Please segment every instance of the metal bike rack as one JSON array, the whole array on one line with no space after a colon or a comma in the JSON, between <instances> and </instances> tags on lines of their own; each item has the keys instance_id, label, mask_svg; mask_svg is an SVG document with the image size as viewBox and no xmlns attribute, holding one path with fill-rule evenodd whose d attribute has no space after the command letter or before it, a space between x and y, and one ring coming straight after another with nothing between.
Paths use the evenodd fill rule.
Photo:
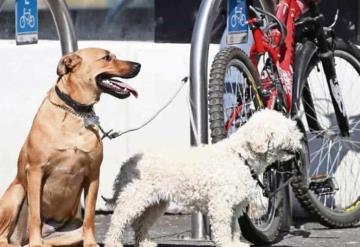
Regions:
<instances>
[{"instance_id":1,"label":"metal bike rack","mask_svg":"<svg viewBox=\"0 0 360 247\"><path fill-rule=\"evenodd\" d=\"M69 9L65 0L46 0L46 2L52 15L57 31L59 39L61 44L62 54L64 55L78 50L78 47L76 34L72 19L70 14ZM81 205L79 205L77 212L77 217L82 218Z\"/></svg>"},{"instance_id":2,"label":"metal bike rack","mask_svg":"<svg viewBox=\"0 0 360 247\"><path fill-rule=\"evenodd\" d=\"M45 0L49 8L53 18L61 45L62 53L64 55L78 50L78 47L76 34L72 19L70 14L69 9L65 0ZM77 211L77 217L82 218L81 207L80 204Z\"/></svg>"},{"instance_id":3,"label":"metal bike rack","mask_svg":"<svg viewBox=\"0 0 360 247\"><path fill-rule=\"evenodd\" d=\"M208 128L207 95L207 72L208 54L210 39L210 35L215 19L218 10L222 1L220 0L203 0L201 3L197 18L196 19L192 35L190 62L190 95L192 120L194 120L194 125L191 129L191 145L196 146L208 143ZM204 239L209 233L205 217L200 213L194 213L192 216L192 239Z\"/></svg>"},{"instance_id":4,"label":"metal bike rack","mask_svg":"<svg viewBox=\"0 0 360 247\"><path fill-rule=\"evenodd\" d=\"M208 143L208 113L207 84L208 62L208 53L210 41L210 36L216 16L222 2L222 0L202 0L195 23L192 35L190 61L190 88L191 116L194 121L194 125L191 129L191 145L196 146ZM200 213L196 213L192 215L192 239L204 239L210 235L208 224L206 218ZM268 11L274 12L275 8L273 1L265 0L260 0L262 7Z\"/></svg>"},{"instance_id":5,"label":"metal bike rack","mask_svg":"<svg viewBox=\"0 0 360 247\"><path fill-rule=\"evenodd\" d=\"M5 3L5 0L0 0L0 12L2 8L4 3Z\"/></svg>"},{"instance_id":6,"label":"metal bike rack","mask_svg":"<svg viewBox=\"0 0 360 247\"><path fill-rule=\"evenodd\" d=\"M65 0L45 0L51 12L57 31L61 44L62 54L64 55L68 53L76 51L78 48L76 35L75 30L68 7Z\"/></svg>"},{"instance_id":7,"label":"metal bike rack","mask_svg":"<svg viewBox=\"0 0 360 247\"><path fill-rule=\"evenodd\" d=\"M275 7L274 1L270 0L260 0L260 3L263 9L266 11L274 14L275 13L276 5Z\"/></svg>"},{"instance_id":8,"label":"metal bike rack","mask_svg":"<svg viewBox=\"0 0 360 247\"><path fill-rule=\"evenodd\" d=\"M48 6L53 18L61 45L62 54L64 55L78 50L78 47L76 34L72 19L70 14L69 9L65 0L46 0L47 6ZM81 207L79 205L77 212L77 217L82 218Z\"/></svg>"},{"instance_id":9,"label":"metal bike rack","mask_svg":"<svg viewBox=\"0 0 360 247\"><path fill-rule=\"evenodd\" d=\"M203 0L201 3L197 18L196 19L192 35L190 62L190 90L191 108L195 126L192 126L196 129L191 129L191 145L208 144L208 132L207 99L207 72L208 54L210 39L210 35L215 19L218 10L222 1L220 0ZM195 137L197 133L199 140Z\"/></svg>"}]
</instances>

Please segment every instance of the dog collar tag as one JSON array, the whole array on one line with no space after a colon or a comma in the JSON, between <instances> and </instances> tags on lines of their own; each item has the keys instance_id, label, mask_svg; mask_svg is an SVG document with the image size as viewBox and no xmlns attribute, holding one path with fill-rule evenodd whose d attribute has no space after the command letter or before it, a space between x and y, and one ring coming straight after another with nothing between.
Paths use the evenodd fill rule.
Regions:
<instances>
[{"instance_id":1,"label":"dog collar tag","mask_svg":"<svg viewBox=\"0 0 360 247\"><path fill-rule=\"evenodd\" d=\"M99 117L95 115L90 115L92 116L88 116L84 117L84 122L85 128L88 128L92 126L99 126L100 124Z\"/></svg>"}]
</instances>

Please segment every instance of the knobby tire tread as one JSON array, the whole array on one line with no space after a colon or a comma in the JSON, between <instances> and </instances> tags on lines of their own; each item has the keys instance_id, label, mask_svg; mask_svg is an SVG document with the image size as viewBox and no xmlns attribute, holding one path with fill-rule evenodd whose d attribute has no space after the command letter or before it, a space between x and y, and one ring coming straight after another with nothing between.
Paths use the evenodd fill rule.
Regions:
<instances>
[{"instance_id":1,"label":"knobby tire tread","mask_svg":"<svg viewBox=\"0 0 360 247\"><path fill-rule=\"evenodd\" d=\"M329 212L325 212L326 209L318 207L314 202L308 191L308 186L301 172L297 172L295 178L292 183L293 192L300 203L304 209L305 209L313 216L323 225L330 228L344 228L353 226L360 221L360 208L359 206L353 214L351 214L355 217L350 217L346 222L344 221L340 222L340 221L333 219L335 218L328 215L330 210L326 210ZM356 46L352 44L339 39L335 40L335 50L341 50L349 53L360 62L360 50ZM301 167L307 167L311 164L308 164L309 158L303 157L302 158L307 160L301 162L308 162L304 165ZM307 145L306 148L306 152L301 155L308 155ZM308 67L308 69L311 65L311 61ZM306 77L309 75L306 73Z\"/></svg>"},{"instance_id":2,"label":"knobby tire tread","mask_svg":"<svg viewBox=\"0 0 360 247\"><path fill-rule=\"evenodd\" d=\"M254 79L255 83L260 83L258 72L245 52L236 47L228 47L218 52L218 53L215 57L211 68L208 93L209 117L212 143L215 143L227 137L224 128L224 110L223 105L224 83L225 75L227 68L227 66L232 59L238 59L245 65ZM254 227L246 215L247 219L239 220L240 226L241 224L242 235L249 241L256 244L262 244L276 243L282 240L286 234L283 230L285 226L283 203L283 198L281 198L280 207L276 210L275 215L277 223L276 225L271 227L271 233L267 235L260 232ZM255 86L259 89L259 84Z\"/></svg>"}]
</instances>

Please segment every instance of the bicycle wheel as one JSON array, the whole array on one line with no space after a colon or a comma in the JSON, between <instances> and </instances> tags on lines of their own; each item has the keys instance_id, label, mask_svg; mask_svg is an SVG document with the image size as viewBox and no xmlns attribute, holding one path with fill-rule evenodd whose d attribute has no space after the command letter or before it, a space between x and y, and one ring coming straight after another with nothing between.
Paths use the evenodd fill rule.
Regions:
<instances>
[{"instance_id":1,"label":"bicycle wheel","mask_svg":"<svg viewBox=\"0 0 360 247\"><path fill-rule=\"evenodd\" d=\"M215 143L229 136L248 120L255 111L264 107L258 91L259 76L257 71L246 54L238 48L232 47L228 47L221 51L215 56L210 73L209 90L209 114L212 143ZM281 230L284 224L283 209L283 193L279 192L274 196L270 198L266 196L263 190L259 188L259 199L251 203L248 208L247 214L239 219L239 221L243 236L248 240L256 244L263 244L277 242L283 238ZM273 191L279 186L279 180L277 174L274 170L269 170L260 176L269 191Z\"/></svg>"},{"instance_id":2,"label":"bicycle wheel","mask_svg":"<svg viewBox=\"0 0 360 247\"><path fill-rule=\"evenodd\" d=\"M334 53L335 67L346 111L347 111L350 128L350 137L341 136L324 71L319 57L315 54L307 68L305 85L302 90L302 100L299 115L305 127L307 143L307 148L300 157L302 172L293 184L295 194L303 206L316 216L323 225L330 227L345 227L352 226L360 220L360 110L358 98L360 94L360 52L355 46L336 39Z\"/></svg>"}]
</instances>

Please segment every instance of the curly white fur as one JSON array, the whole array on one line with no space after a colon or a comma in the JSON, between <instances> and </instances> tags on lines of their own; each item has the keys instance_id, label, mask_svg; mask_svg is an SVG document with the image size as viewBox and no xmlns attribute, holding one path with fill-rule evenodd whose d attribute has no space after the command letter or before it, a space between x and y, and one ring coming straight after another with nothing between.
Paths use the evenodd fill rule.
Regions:
<instances>
[{"instance_id":1,"label":"curly white fur","mask_svg":"<svg viewBox=\"0 0 360 247\"><path fill-rule=\"evenodd\" d=\"M155 246L156 244L149 239L148 230L153 224L165 211L170 201L173 201L202 212L208 215L211 225L213 240L217 246L248 246L240 241L237 223L237 212L241 212L256 191L256 183L251 176L249 167L245 165L244 158L257 173L262 173L266 167L276 161L286 161L292 157L287 151L295 151L301 147L300 142L302 135L297 128L295 122L286 118L277 112L264 110L255 114L248 122L229 138L216 144L182 150L176 150L159 153L151 152L135 155L124 164L114 186L115 195L108 203L112 203L117 199L109 230L105 242L106 246L115 247L122 246L123 235L126 226L131 223L135 231L135 246ZM238 158L240 154L243 159Z\"/></svg>"}]
</instances>

